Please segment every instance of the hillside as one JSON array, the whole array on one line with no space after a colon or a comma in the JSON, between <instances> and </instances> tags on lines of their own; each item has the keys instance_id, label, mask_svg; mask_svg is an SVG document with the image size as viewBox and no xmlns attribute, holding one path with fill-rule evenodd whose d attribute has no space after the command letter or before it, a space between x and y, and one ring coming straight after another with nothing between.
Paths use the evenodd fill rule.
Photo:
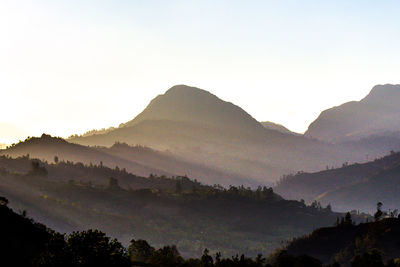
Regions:
<instances>
[{"instance_id":1,"label":"hillside","mask_svg":"<svg viewBox=\"0 0 400 267\"><path fill-rule=\"evenodd\" d=\"M312 233L301 238L298 238L288 244L285 248L288 254L295 255L301 255L306 254L320 260L325 264L329 263L338 262L343 266L350 266L350 263L356 255L362 255L365 253L373 253L377 250L382 256L384 262L396 258L400 255L400 244L398 241L400 234L400 219L394 218L388 218L377 222L366 223L362 223L358 225L346 224L346 223L333 227L317 229ZM372 265L375 266L384 266L382 265Z\"/></svg>"},{"instance_id":2,"label":"hillside","mask_svg":"<svg viewBox=\"0 0 400 267\"><path fill-rule=\"evenodd\" d=\"M86 164L104 165L113 168L117 167L140 176L147 177L152 174L156 175L183 176L187 176L205 183L213 184L217 182L224 185L235 184L241 184L252 185L251 181L245 177L231 174L228 171L224 172L199 164L193 163L173 155L171 153L158 151L146 147L138 146L132 147L122 143L115 143L110 148L102 147L88 147L70 143L60 138L52 137L48 135L43 135L39 138L33 137L10 147L5 150L0 150L0 155L7 155L14 158L26 155L45 160L53 163L55 155L61 161L80 162Z\"/></svg>"},{"instance_id":3,"label":"hillside","mask_svg":"<svg viewBox=\"0 0 400 267\"><path fill-rule=\"evenodd\" d=\"M280 124L275 123L268 121L259 122L267 129L279 131L279 132L287 134L300 135L300 134L293 132L288 129L284 126Z\"/></svg>"},{"instance_id":4,"label":"hillside","mask_svg":"<svg viewBox=\"0 0 400 267\"><path fill-rule=\"evenodd\" d=\"M358 183L328 191L315 198L322 203L334 203L335 208L339 210L347 210L351 206L360 210L372 212L377 202L383 202L387 208L393 210L398 208L398 203L400 203L400 164L391 168L384 170L365 178Z\"/></svg>"},{"instance_id":5,"label":"hillside","mask_svg":"<svg viewBox=\"0 0 400 267\"><path fill-rule=\"evenodd\" d=\"M335 147L321 142L303 137L284 133L274 130L267 129L239 107L220 99L208 92L201 89L181 85L173 87L164 94L156 97L143 112L134 119L122 125L118 128L99 132L94 131L92 135L78 136L71 137L68 141L84 145L109 147L118 142L149 147L156 150L169 152L190 162L252 180L254 185L269 183L274 181L283 174L299 170L312 171L319 170L328 165L336 165L346 161L355 162L364 160L364 155L369 152L362 148L358 151L342 146ZM379 151L376 155L382 155L383 151Z\"/></svg>"},{"instance_id":6,"label":"hillside","mask_svg":"<svg viewBox=\"0 0 400 267\"><path fill-rule=\"evenodd\" d=\"M35 257L45 249L45 245L50 240L51 235L45 226L31 221L30 219L22 215L17 214L7 207L7 199L3 197L0 197L0 237L1 235L0 244L1 257L0 262L1 266L31 266L31 259Z\"/></svg>"},{"instance_id":7,"label":"hillside","mask_svg":"<svg viewBox=\"0 0 400 267\"><path fill-rule=\"evenodd\" d=\"M375 86L367 96L361 100L348 102L336 107L323 111L320 115L309 127L304 136L316 138L328 142L337 143L358 140L372 135L379 136L386 136L397 135L400 130L400 109L398 105L400 101L400 85L392 85L388 84ZM397 139L397 145L400 143Z\"/></svg>"},{"instance_id":8,"label":"hillside","mask_svg":"<svg viewBox=\"0 0 400 267\"><path fill-rule=\"evenodd\" d=\"M255 267L323 267L321 261L307 255L292 256L285 251L280 251L266 258L259 254L255 257L251 258L243 254L230 257L223 256L220 252L213 254L206 248L201 255L191 258L183 258L175 245L164 245L158 248L151 245L144 239L132 239L128 245L124 247L117 239L112 239L105 233L96 229L77 231L67 235L59 233L27 217L25 212L18 214L8 207L8 200L0 195L1 236L0 245L2 256L0 263L5 266L30 266L43 267L47 266L68 267L96 266L101 267L117 267L140 266L158 267L162 266L169 267L224 267L228 266ZM352 263L359 261L358 266L366 267L365 263L373 267L384 267L379 253L371 252L365 256L356 256ZM380 231L388 229L380 226L373 237L388 239L385 233ZM391 267L397 267L393 260L384 266ZM322 236L319 229L312 234L318 238ZM312 246L308 246L307 251L315 252ZM292 242L290 249L296 252L296 248ZM329 240L334 242L338 240L336 235ZM374 243L369 241L364 243L377 247ZM306 238L302 238L300 243L306 243ZM348 265L350 260L344 261L344 266ZM329 244L331 249L333 244ZM349 228L350 224L345 227Z\"/></svg>"},{"instance_id":9,"label":"hillside","mask_svg":"<svg viewBox=\"0 0 400 267\"><path fill-rule=\"evenodd\" d=\"M125 143L116 143L109 148L103 147L96 148L107 153L108 154L117 156L121 158L134 161L147 166L152 166L156 167L160 170L180 176L187 176L191 178L207 184L213 184L218 183L227 186L231 184L239 184L252 185L255 183L248 178L230 173L229 170L221 171L215 168L209 167L203 164L191 162L181 157L174 155L168 151L164 152L154 150L148 147L138 146L130 146Z\"/></svg>"},{"instance_id":10,"label":"hillside","mask_svg":"<svg viewBox=\"0 0 400 267\"><path fill-rule=\"evenodd\" d=\"M31 157L36 158L50 162L54 161L56 155L60 161L63 161L81 162L85 164L90 164L90 163L98 165L102 163L107 166L114 168L116 165L120 168L125 168L130 171L134 170L136 175L148 176L150 173L162 175L170 175L170 173L138 163L132 160L124 159L114 155L107 154L106 152L93 148L70 143L60 138L57 138L44 134L39 138L35 137L29 138L23 142L14 145L5 150L0 150L0 155L8 155L15 158L29 154Z\"/></svg>"},{"instance_id":11,"label":"hillside","mask_svg":"<svg viewBox=\"0 0 400 267\"><path fill-rule=\"evenodd\" d=\"M302 199L309 201L316 199L324 204L331 203L335 209L344 210L357 209L370 212L374 210L377 202L382 200L388 208L394 209L399 201L398 191L400 184L400 168L400 153L393 153L389 155L363 164L344 164L341 168L329 169L324 171L313 173L300 173L283 177L274 189L277 192L287 199Z\"/></svg>"},{"instance_id":12,"label":"hillside","mask_svg":"<svg viewBox=\"0 0 400 267\"><path fill-rule=\"evenodd\" d=\"M0 157L2 167L0 174L0 194L10 199L11 207L16 210L27 210L30 216L56 230L62 232L69 232L93 228L104 231L126 244L132 237L145 239L157 246L165 244L176 244L184 255L200 255L206 246L213 252L220 250L226 255L241 253L254 256L258 253L268 254L283 240L306 233L319 226L329 225L342 215L318 206L305 206L302 202L284 200L267 187L253 191L242 187L232 187L225 189L219 186L211 187L194 182L185 177L171 178L155 177L143 178L105 167L68 163L48 164L27 158L12 159L5 157Z\"/></svg>"}]
</instances>

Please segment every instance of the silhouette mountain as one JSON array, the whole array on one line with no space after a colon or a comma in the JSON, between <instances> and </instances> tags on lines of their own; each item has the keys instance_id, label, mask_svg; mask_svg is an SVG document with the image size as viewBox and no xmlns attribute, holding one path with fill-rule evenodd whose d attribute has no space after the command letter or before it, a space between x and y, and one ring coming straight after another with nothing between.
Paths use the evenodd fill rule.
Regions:
<instances>
[{"instance_id":1,"label":"silhouette mountain","mask_svg":"<svg viewBox=\"0 0 400 267\"><path fill-rule=\"evenodd\" d=\"M86 164L93 164L98 165L102 164L113 168L117 166L122 169L123 168L132 171L134 170L136 175L147 176L151 173L161 175L171 175L171 173L164 171L138 163L133 160L129 160L113 155L107 153L96 148L83 146L76 144L69 143L61 138L57 138L44 134L40 138L34 137L30 138L7 149L0 151L0 155L8 155L15 158L26 155L50 162L53 162L55 155L61 160L76 162L80 162Z\"/></svg>"},{"instance_id":2,"label":"silhouette mountain","mask_svg":"<svg viewBox=\"0 0 400 267\"><path fill-rule=\"evenodd\" d=\"M132 120L122 125L122 127L134 126L143 121L154 120L166 120L195 123L204 126L208 126L231 130L241 130L246 128L252 131L262 130L260 123L253 118L241 108L231 103L222 100L207 91L197 88L184 85L177 85L167 90L165 94L157 96L144 110Z\"/></svg>"},{"instance_id":3,"label":"silhouette mountain","mask_svg":"<svg viewBox=\"0 0 400 267\"><path fill-rule=\"evenodd\" d=\"M299 136L265 128L241 108L230 103L224 101L204 90L183 85L171 87L165 94L157 96L146 108L143 112L127 123L121 124L119 128L97 131L91 131L89 135L70 137L69 142L93 146L111 146L116 142L126 143L132 146L137 144L161 151L168 151L174 155L183 158L187 161L202 165L225 173L229 173L253 181L253 185L263 184L274 181L283 174L299 170L317 170L344 160L357 161L364 159L364 153L349 151L344 147L336 149L330 145Z\"/></svg>"},{"instance_id":4,"label":"silhouette mountain","mask_svg":"<svg viewBox=\"0 0 400 267\"><path fill-rule=\"evenodd\" d=\"M400 108L398 104L400 101L400 85L394 85L388 84L375 86L367 96L361 100L348 102L336 107L323 111L320 115L309 127L304 136L316 138L327 142L338 143L348 141L352 141L371 136L375 137L397 135L400 130Z\"/></svg>"}]
</instances>

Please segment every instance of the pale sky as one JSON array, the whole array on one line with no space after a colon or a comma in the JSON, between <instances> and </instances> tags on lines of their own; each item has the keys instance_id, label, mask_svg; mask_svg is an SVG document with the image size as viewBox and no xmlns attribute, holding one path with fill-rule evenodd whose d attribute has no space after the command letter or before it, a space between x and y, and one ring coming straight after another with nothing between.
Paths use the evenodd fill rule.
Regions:
<instances>
[{"instance_id":1,"label":"pale sky","mask_svg":"<svg viewBox=\"0 0 400 267\"><path fill-rule=\"evenodd\" d=\"M0 0L0 143L10 143L29 135L39 135L43 132L64 137L96 128L116 126L131 119L144 109L151 99L177 84L185 84L205 89L225 100L237 104L259 121L267 120L282 124L294 131L303 132L322 110L352 100L358 100L365 96L375 84L400 83L400 1L320 1L284 1L208 1L204 0L166 1L138 0L88 1L40 1Z\"/></svg>"}]
</instances>

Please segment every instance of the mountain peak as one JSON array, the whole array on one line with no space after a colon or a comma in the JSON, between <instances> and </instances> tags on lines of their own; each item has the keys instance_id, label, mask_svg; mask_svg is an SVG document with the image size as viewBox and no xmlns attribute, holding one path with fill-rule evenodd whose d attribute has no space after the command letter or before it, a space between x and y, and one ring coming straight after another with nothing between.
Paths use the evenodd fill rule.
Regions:
<instances>
[{"instance_id":1,"label":"mountain peak","mask_svg":"<svg viewBox=\"0 0 400 267\"><path fill-rule=\"evenodd\" d=\"M384 85L378 85L374 86L368 95L363 99L360 101L367 103L374 103L390 105L398 105L398 101L400 100L400 84L395 85L391 84L386 84Z\"/></svg>"},{"instance_id":2,"label":"mountain peak","mask_svg":"<svg viewBox=\"0 0 400 267\"><path fill-rule=\"evenodd\" d=\"M199 88L186 85L182 84L178 85L176 85L172 87L165 92L165 95L170 94L179 94L196 93L203 93L212 94L207 91Z\"/></svg>"},{"instance_id":3,"label":"mountain peak","mask_svg":"<svg viewBox=\"0 0 400 267\"><path fill-rule=\"evenodd\" d=\"M205 90L185 85L176 85L167 90L164 94L160 95L153 99L143 112L139 114L136 118L123 125L125 127L135 125L146 120L164 120L194 123L199 125L223 128L236 128L236 129L249 127L263 129L259 123L241 108L229 102L223 101L211 93Z\"/></svg>"}]
</instances>

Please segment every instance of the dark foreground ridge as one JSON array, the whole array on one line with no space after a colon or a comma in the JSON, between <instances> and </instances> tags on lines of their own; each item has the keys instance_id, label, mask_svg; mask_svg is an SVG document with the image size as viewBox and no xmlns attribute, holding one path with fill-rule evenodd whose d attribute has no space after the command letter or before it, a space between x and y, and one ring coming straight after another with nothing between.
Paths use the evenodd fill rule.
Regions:
<instances>
[{"instance_id":1,"label":"dark foreground ridge","mask_svg":"<svg viewBox=\"0 0 400 267\"><path fill-rule=\"evenodd\" d=\"M319 267L323 266L320 260L303 254L296 256L290 254L299 254L299 249L307 253L316 253L311 244L317 245L319 250L338 250L344 253L348 251L349 246L342 246L347 244L341 239L369 234L376 238L371 240L381 241L388 239L397 242L397 246L390 242L391 254L394 248L398 249L398 241L395 241L400 229L400 220L393 218L374 223L361 224L357 226L352 225L348 217L340 224L334 228L326 228L317 230L309 237L298 240L289 245L286 251L281 251L265 259L261 254L254 258L249 258L244 255L225 258L219 252L211 256L206 248L201 257L185 259L181 256L176 246L164 246L157 249L151 246L144 240L131 240L130 245L126 249L118 240L109 238L105 233L97 230L74 232L69 235L62 235L26 217L26 211L17 214L8 207L8 199L0 197L0 238L1 263L5 266L24 266L91 267L160 266L170 267L174 266L203 267L245 266L274 267ZM364 237L364 245L369 245L358 251L363 255L356 254L350 261L345 261L347 254L340 259L344 266L361 267L394 267L399 266L398 260L389 260L386 265L383 264L381 255L377 248L386 249ZM336 262L332 265L324 265L339 267L340 263ZM390 250L382 250L385 254ZM387 233L389 229L393 233ZM327 241L322 237L328 237ZM332 245L328 245L331 240Z\"/></svg>"}]
</instances>

